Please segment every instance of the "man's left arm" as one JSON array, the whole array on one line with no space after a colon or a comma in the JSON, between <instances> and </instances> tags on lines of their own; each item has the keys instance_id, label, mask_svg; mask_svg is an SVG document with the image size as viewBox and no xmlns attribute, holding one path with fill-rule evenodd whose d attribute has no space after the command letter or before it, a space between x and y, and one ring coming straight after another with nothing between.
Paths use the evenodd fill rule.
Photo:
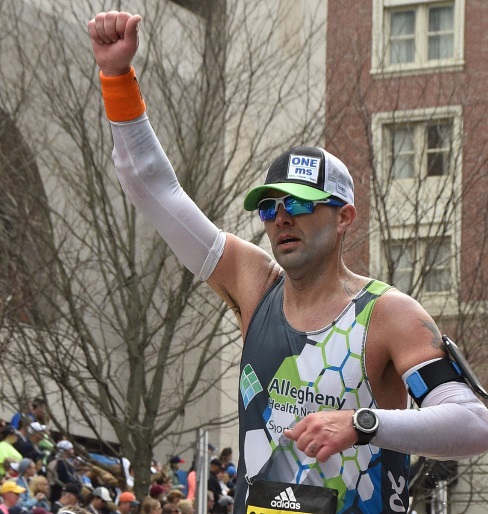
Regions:
<instances>
[{"instance_id":1,"label":"man's left arm","mask_svg":"<svg viewBox=\"0 0 488 514\"><path fill-rule=\"evenodd\" d=\"M466 383L447 378L445 382L438 385L426 394L419 409L392 409L372 408L380 424L370 444L383 448L410 454L415 454L439 460L456 460L478 455L488 450L488 410ZM432 362L447 357L442 349L441 334L432 319L419 304L409 297L396 291L380 299L374 311L368 342L372 337L377 359L393 362L397 374L402 377L406 385L409 376ZM308 415L290 430L285 431L285 436L297 442L297 448L309 456L323 461L357 443L359 434L354 427L352 417L354 411L342 410L318 412Z\"/></svg>"}]
</instances>

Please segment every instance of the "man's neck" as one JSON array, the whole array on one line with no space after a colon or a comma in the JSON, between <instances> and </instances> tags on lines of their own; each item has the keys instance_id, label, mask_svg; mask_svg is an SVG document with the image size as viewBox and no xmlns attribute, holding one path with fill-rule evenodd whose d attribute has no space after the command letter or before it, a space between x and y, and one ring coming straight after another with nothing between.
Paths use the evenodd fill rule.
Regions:
<instances>
[{"instance_id":1,"label":"man's neck","mask_svg":"<svg viewBox=\"0 0 488 514\"><path fill-rule=\"evenodd\" d=\"M354 274L344 268L345 272L335 276L330 276L327 280L320 277L314 282L305 280L294 280L286 275L285 279L283 307L287 321L296 329L302 331L313 331L322 329L335 320L367 283L369 279Z\"/></svg>"}]
</instances>

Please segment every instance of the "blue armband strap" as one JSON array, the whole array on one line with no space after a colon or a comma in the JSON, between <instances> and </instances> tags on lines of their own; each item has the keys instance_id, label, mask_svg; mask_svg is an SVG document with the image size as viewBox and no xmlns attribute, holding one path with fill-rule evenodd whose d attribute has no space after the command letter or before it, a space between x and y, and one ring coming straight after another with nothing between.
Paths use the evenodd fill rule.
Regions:
<instances>
[{"instance_id":1,"label":"blue armband strap","mask_svg":"<svg viewBox=\"0 0 488 514\"><path fill-rule=\"evenodd\" d=\"M434 389L438 386L444 383L453 381L464 382L465 380L458 365L454 361L444 358L428 364L420 368L410 375L406 380L408 387L409 394L415 401L419 407L426 396Z\"/></svg>"}]
</instances>

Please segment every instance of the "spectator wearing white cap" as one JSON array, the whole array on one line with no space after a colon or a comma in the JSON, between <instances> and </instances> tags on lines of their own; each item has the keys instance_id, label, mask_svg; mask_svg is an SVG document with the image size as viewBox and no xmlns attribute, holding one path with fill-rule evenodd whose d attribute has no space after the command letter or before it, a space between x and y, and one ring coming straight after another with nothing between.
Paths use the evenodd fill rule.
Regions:
<instances>
[{"instance_id":1,"label":"spectator wearing white cap","mask_svg":"<svg viewBox=\"0 0 488 514\"><path fill-rule=\"evenodd\" d=\"M46 455L39 446L39 442L46 436L47 431L47 427L36 421L32 422L31 417L25 416L21 418L18 430L17 428L18 439L14 446L24 458L32 459L35 462L37 473L42 469Z\"/></svg>"},{"instance_id":2,"label":"spectator wearing white cap","mask_svg":"<svg viewBox=\"0 0 488 514\"><path fill-rule=\"evenodd\" d=\"M101 486L94 489L92 493L92 499L85 509L91 514L105 514L107 508L107 504L113 501L108 489L105 487Z\"/></svg>"},{"instance_id":3,"label":"spectator wearing white cap","mask_svg":"<svg viewBox=\"0 0 488 514\"><path fill-rule=\"evenodd\" d=\"M217 507L213 509L216 512L222 514L229 514L233 512L234 500L233 496L225 495L221 497L220 497L217 503Z\"/></svg>"},{"instance_id":4,"label":"spectator wearing white cap","mask_svg":"<svg viewBox=\"0 0 488 514\"><path fill-rule=\"evenodd\" d=\"M63 439L56 444L57 452L55 459L48 464L47 469L49 482L51 486L51 502L58 500L61 495L61 491L66 484L71 483L82 485L82 480L74 465L74 460L75 454L73 445L70 441Z\"/></svg>"}]
</instances>

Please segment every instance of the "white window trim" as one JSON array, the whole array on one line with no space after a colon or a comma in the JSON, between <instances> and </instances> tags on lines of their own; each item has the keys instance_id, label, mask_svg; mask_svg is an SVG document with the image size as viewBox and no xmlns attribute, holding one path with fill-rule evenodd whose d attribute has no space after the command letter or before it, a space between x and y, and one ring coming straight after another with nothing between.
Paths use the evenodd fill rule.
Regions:
<instances>
[{"instance_id":1,"label":"white window trim","mask_svg":"<svg viewBox=\"0 0 488 514\"><path fill-rule=\"evenodd\" d=\"M453 175L454 187L461 192L462 180L462 174L460 170L462 165L462 106L444 106L433 108L419 109L408 111L380 112L372 115L372 129L374 165L380 180L383 174L384 159L383 138L383 126L394 123L417 122L439 120L449 118L453 121L454 146L453 151L456 161L454 165L459 171ZM372 182L370 188L371 207L370 226L370 275L383 280L387 280L384 263L383 248L383 242L379 236L380 232L379 220L375 213L374 192ZM451 270L453 288L457 287L456 277L460 277L460 260L458 256L461 245L461 202L457 202L453 215L453 222L442 235L451 238L451 253L454 257ZM448 292L424 292L422 300L425 306L433 315L450 313L456 313L456 290ZM427 222L419 226L419 236L423 238L434 237L441 232L439 223ZM410 232L406 235L405 231L408 225L391 226L392 237L398 239L404 239L409 236ZM422 180L445 180L446 176L430 177ZM412 186L418 178L412 179L397 179L401 181L412 181Z\"/></svg>"},{"instance_id":2,"label":"white window trim","mask_svg":"<svg viewBox=\"0 0 488 514\"><path fill-rule=\"evenodd\" d=\"M454 0L454 55L452 59L428 62L422 64L414 63L391 65L384 62L388 54L385 40L387 32L384 13L386 8L405 7L413 7L421 5L437 4L442 5L439 0L373 0L372 41L372 63L371 72L372 76L384 77L415 74L430 73L436 71L449 72L462 70L464 66L464 37L465 15L465 0Z\"/></svg>"}]
</instances>

